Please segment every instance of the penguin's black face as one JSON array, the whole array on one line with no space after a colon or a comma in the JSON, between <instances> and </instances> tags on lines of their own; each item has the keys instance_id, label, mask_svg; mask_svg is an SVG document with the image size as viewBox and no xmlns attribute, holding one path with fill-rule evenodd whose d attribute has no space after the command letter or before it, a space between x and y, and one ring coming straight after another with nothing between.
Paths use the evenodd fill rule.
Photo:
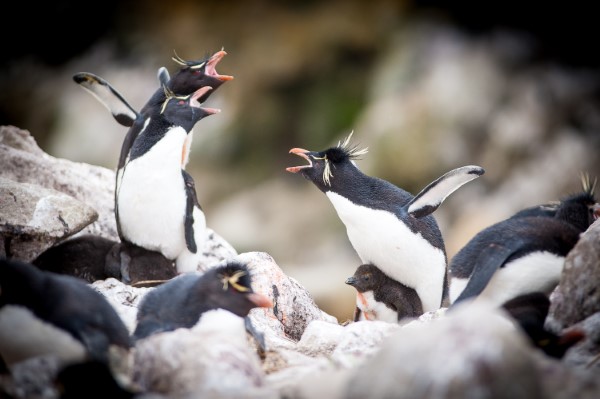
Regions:
<instances>
[{"instance_id":1,"label":"penguin's black face","mask_svg":"<svg viewBox=\"0 0 600 399\"><path fill-rule=\"evenodd\" d=\"M374 266L369 264L365 264L358 267L353 276L349 277L345 282L347 284L352 286L360 293L371 291L378 287L385 276L381 270Z\"/></svg>"},{"instance_id":2,"label":"penguin's black face","mask_svg":"<svg viewBox=\"0 0 600 399\"><path fill-rule=\"evenodd\" d=\"M165 88L166 97L160 109L160 114L173 125L178 125L183 126L189 132L193 127L195 123L207 116L220 112L219 109L203 107L200 106L199 99L204 96L213 89L208 86L203 86L190 95L182 96L177 95Z\"/></svg>"},{"instance_id":3,"label":"penguin's black face","mask_svg":"<svg viewBox=\"0 0 600 399\"><path fill-rule=\"evenodd\" d=\"M217 65L227 53L221 50L211 56L199 61L186 61L177 56L172 59L183 67L171 78L168 84L170 90L179 95L187 95L192 93L204 86L209 86L214 89L203 94L198 100L201 103L207 100L210 95L225 82L233 79L233 76L219 74L216 70Z\"/></svg>"},{"instance_id":4,"label":"penguin's black face","mask_svg":"<svg viewBox=\"0 0 600 399\"><path fill-rule=\"evenodd\" d=\"M586 230L600 215L600 204L597 203L592 193L588 191L585 191L581 193L573 195L561 201L561 203L557 211L556 216L558 218L566 221L577 227L582 231Z\"/></svg>"},{"instance_id":5,"label":"penguin's black face","mask_svg":"<svg viewBox=\"0 0 600 399\"><path fill-rule=\"evenodd\" d=\"M343 143L341 142L336 146L320 152L309 151L299 148L292 148L289 152L299 156L308 161L307 165L289 167L285 170L292 173L300 173L307 179L311 181L323 191L327 191L338 172L342 171L346 166L353 165L353 160L366 153L367 150L349 146L350 135Z\"/></svg>"},{"instance_id":6,"label":"penguin's black face","mask_svg":"<svg viewBox=\"0 0 600 399\"><path fill-rule=\"evenodd\" d=\"M272 307L272 303L270 299L263 295L253 291L251 287L251 278L248 270L246 266L236 261L231 261L225 265L217 268L212 272L214 277L215 289L211 296L215 308L221 308L229 311L241 317L246 317L252 308L259 307Z\"/></svg>"}]
</instances>

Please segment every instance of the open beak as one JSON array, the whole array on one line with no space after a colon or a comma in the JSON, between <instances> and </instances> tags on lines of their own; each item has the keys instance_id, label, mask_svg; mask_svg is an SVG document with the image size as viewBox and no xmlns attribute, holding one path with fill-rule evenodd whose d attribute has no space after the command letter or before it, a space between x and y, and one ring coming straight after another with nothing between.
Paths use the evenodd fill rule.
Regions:
<instances>
[{"instance_id":1,"label":"open beak","mask_svg":"<svg viewBox=\"0 0 600 399\"><path fill-rule=\"evenodd\" d=\"M303 158L308 161L308 165L289 167L286 168L286 171L293 173L297 173L301 170L303 169L312 167L312 162L308 155L309 151L299 148L293 148L288 152L297 155Z\"/></svg>"},{"instance_id":2,"label":"open beak","mask_svg":"<svg viewBox=\"0 0 600 399\"><path fill-rule=\"evenodd\" d=\"M204 86L192 93L192 98L189 104L193 107L200 108L204 111L209 115L215 114L221 112L221 110L216 108L201 107L200 99L208 93L213 88L209 86Z\"/></svg>"},{"instance_id":3,"label":"open beak","mask_svg":"<svg viewBox=\"0 0 600 399\"><path fill-rule=\"evenodd\" d=\"M223 50L220 50L210 57L210 58L206 65L205 74L216 78L222 81L228 81L234 79L234 77L229 75L220 75L216 70L216 66L227 53Z\"/></svg>"},{"instance_id":4,"label":"open beak","mask_svg":"<svg viewBox=\"0 0 600 399\"><path fill-rule=\"evenodd\" d=\"M600 204L596 203L593 207L593 216L594 220L598 220L596 219L600 218Z\"/></svg>"},{"instance_id":5,"label":"open beak","mask_svg":"<svg viewBox=\"0 0 600 399\"><path fill-rule=\"evenodd\" d=\"M271 299L264 295L259 293L254 292L252 293L247 294L248 299L258 307L272 308L273 306Z\"/></svg>"}]
</instances>

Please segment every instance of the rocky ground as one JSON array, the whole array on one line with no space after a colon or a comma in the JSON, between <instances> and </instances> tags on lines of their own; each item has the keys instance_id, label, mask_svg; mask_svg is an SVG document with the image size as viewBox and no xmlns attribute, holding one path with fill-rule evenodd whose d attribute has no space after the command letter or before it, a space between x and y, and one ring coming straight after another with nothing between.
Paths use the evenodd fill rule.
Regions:
<instances>
[{"instance_id":1,"label":"rocky ground","mask_svg":"<svg viewBox=\"0 0 600 399\"><path fill-rule=\"evenodd\" d=\"M214 231L204 249L203 267L211 267L228 258L235 257L247 264L252 272L254 289L269 296L275 304L274 309L253 309L247 319L254 334L247 334L243 319L225 315L222 322L236 326L237 334L223 335L217 322L210 327L182 329L153 336L140 342L132 352L131 381L140 389L174 398L210 397L221 398L365 398L433 398L497 397L524 398L597 398L600 394L600 360L600 301L597 284L600 278L600 226L598 222L589 228L568 257L560 284L553 294L548 326L557 332L578 328L586 332L586 338L568 351L562 360L550 358L531 346L524 335L498 310L482 304L467 303L450 312L441 309L403 325L369 321L346 323L322 311L299 281L287 275L269 253L258 251L239 253ZM29 261L47 248L70 237L90 233L116 239L112 198L114 172L104 168L52 157L40 150L28 132L12 126L1 126L0 131L0 255ZM3 396L17 398L55 398L57 394L50 382L55 369L51 359L39 359L18 365L11 376L2 376ZM135 324L136 305L150 288L133 288L113 278L94 282L92 286L108 298L131 330Z\"/></svg>"}]
</instances>

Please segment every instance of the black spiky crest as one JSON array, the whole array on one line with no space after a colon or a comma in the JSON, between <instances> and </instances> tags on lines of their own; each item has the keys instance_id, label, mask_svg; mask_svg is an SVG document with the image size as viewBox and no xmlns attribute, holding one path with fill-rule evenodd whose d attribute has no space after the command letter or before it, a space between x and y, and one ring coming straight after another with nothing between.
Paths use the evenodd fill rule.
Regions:
<instances>
[{"instance_id":1,"label":"black spiky crest","mask_svg":"<svg viewBox=\"0 0 600 399\"><path fill-rule=\"evenodd\" d=\"M174 55L172 58L173 61L182 66L191 68L192 69L199 69L205 66L208 60L208 57L201 61L187 61L182 58L177 54L175 50L174 51Z\"/></svg>"},{"instance_id":2,"label":"black spiky crest","mask_svg":"<svg viewBox=\"0 0 600 399\"><path fill-rule=\"evenodd\" d=\"M368 148L359 148L358 146L350 144L350 140L353 134L353 130L343 141L339 141L336 147L332 147L326 151L324 157L315 159L322 159L325 161L325 165L323 173L323 180L325 184L331 186L331 179L333 175L331 163L335 164L347 159L352 160L357 159L368 152Z\"/></svg>"},{"instance_id":3,"label":"black spiky crest","mask_svg":"<svg viewBox=\"0 0 600 399\"><path fill-rule=\"evenodd\" d=\"M223 284L223 290L227 290L229 285L239 292L252 292L250 275L246 266L238 262L230 262L222 266L220 266L217 271L217 276L219 276L220 280Z\"/></svg>"}]
</instances>

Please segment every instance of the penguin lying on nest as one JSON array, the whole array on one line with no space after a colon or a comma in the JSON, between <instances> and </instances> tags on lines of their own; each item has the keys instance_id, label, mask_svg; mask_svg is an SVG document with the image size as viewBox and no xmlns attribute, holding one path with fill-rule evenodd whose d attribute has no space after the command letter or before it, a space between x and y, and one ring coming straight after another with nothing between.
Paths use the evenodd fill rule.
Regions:
<instances>
[{"instance_id":1,"label":"penguin lying on nest","mask_svg":"<svg viewBox=\"0 0 600 399\"><path fill-rule=\"evenodd\" d=\"M247 266L233 259L220 266L210 269L202 274L190 273L179 276L150 291L145 295L140 304L137 317L137 324L132 338L136 341L161 332L172 331L179 328L190 328L194 326L205 312L217 309L227 310L241 317L246 317L252 308L259 307L272 307L272 302L269 298L262 294L254 292L251 286L251 278Z\"/></svg>"},{"instance_id":2,"label":"penguin lying on nest","mask_svg":"<svg viewBox=\"0 0 600 399\"><path fill-rule=\"evenodd\" d=\"M451 279L451 300L453 304L478 297L484 298L499 306L503 303L521 295L533 292L542 292L549 295L559 282L564 264L565 257L578 241L580 236L594 221L600 213L600 207L594 196L595 183L590 183L589 177L583 177L583 191L566 197L554 208L543 205L528 208L479 232L454 256L450 263L449 271Z\"/></svg>"},{"instance_id":3,"label":"penguin lying on nest","mask_svg":"<svg viewBox=\"0 0 600 399\"><path fill-rule=\"evenodd\" d=\"M39 356L53 355L64 365L71 363L92 360L102 362L113 367L117 372L125 363L131 344L129 332L116 311L103 296L78 278L42 271L30 264L14 260L0 259L0 355L9 368L15 363Z\"/></svg>"},{"instance_id":4,"label":"penguin lying on nest","mask_svg":"<svg viewBox=\"0 0 600 399\"><path fill-rule=\"evenodd\" d=\"M31 262L40 269L56 273L69 275L83 279L89 283L110 278L114 278L135 287L147 287L156 285L171 279L177 275L174 262L164 257L161 253L143 248L130 243L113 241L103 237L92 235L82 235L62 242L48 249Z\"/></svg>"},{"instance_id":5,"label":"penguin lying on nest","mask_svg":"<svg viewBox=\"0 0 600 399\"><path fill-rule=\"evenodd\" d=\"M444 243L437 223L431 213L439 207L446 197L464 184L482 175L485 171L479 166L466 166L452 170L431 183L416 196L384 180L366 175L357 168L354 161L366 152L350 145L351 134L344 142L323 151L310 151L298 148L291 149L290 153L297 155L308 161L307 165L286 168L288 172L299 173L310 181L328 197L345 226L351 243L363 263L375 265L392 279L416 291L424 312L438 310L447 296L447 261Z\"/></svg>"}]
</instances>

